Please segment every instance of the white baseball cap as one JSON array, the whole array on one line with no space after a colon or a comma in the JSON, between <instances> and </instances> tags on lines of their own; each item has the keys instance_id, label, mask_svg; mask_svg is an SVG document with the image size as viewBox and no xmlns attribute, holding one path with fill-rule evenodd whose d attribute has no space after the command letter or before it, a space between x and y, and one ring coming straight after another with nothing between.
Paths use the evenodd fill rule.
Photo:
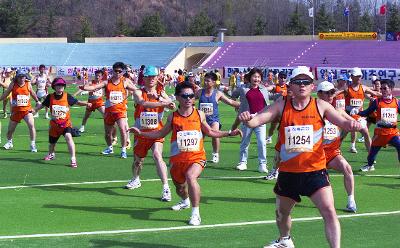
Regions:
<instances>
[{"instance_id":1,"label":"white baseball cap","mask_svg":"<svg viewBox=\"0 0 400 248\"><path fill-rule=\"evenodd\" d=\"M5 69L5 72L9 73L10 71L11 73L12 69L8 67L8 68Z\"/></svg>"},{"instance_id":2,"label":"white baseball cap","mask_svg":"<svg viewBox=\"0 0 400 248\"><path fill-rule=\"evenodd\" d=\"M352 69L350 74L353 76L362 76L362 72L360 68L356 67L355 67Z\"/></svg>"},{"instance_id":3,"label":"white baseball cap","mask_svg":"<svg viewBox=\"0 0 400 248\"><path fill-rule=\"evenodd\" d=\"M291 80L297 76L302 74L305 75L306 75L313 80L314 80L314 75L310 71L308 67L304 66L299 66L295 68L294 68L291 75L290 80Z\"/></svg>"},{"instance_id":4,"label":"white baseball cap","mask_svg":"<svg viewBox=\"0 0 400 248\"><path fill-rule=\"evenodd\" d=\"M327 81L322 81L324 82L319 83L317 87L317 92L322 91L326 92L331 90L335 88L333 84Z\"/></svg>"}]
</instances>

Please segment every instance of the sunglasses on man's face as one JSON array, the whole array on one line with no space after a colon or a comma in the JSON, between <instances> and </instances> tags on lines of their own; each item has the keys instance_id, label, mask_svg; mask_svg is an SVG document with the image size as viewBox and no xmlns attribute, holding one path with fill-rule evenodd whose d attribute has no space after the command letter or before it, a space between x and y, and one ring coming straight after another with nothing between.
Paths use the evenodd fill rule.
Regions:
<instances>
[{"instance_id":1,"label":"sunglasses on man's face","mask_svg":"<svg viewBox=\"0 0 400 248\"><path fill-rule=\"evenodd\" d=\"M118 74L123 72L123 70L114 70L115 73L119 73Z\"/></svg>"},{"instance_id":2,"label":"sunglasses on man's face","mask_svg":"<svg viewBox=\"0 0 400 248\"><path fill-rule=\"evenodd\" d=\"M184 99L193 99L195 96L195 94L181 94L180 97Z\"/></svg>"},{"instance_id":3,"label":"sunglasses on man's face","mask_svg":"<svg viewBox=\"0 0 400 248\"><path fill-rule=\"evenodd\" d=\"M280 79L286 79L288 77L284 76L279 76Z\"/></svg>"},{"instance_id":4,"label":"sunglasses on man's face","mask_svg":"<svg viewBox=\"0 0 400 248\"><path fill-rule=\"evenodd\" d=\"M384 90L389 90L389 87L382 87L379 89Z\"/></svg>"},{"instance_id":5,"label":"sunglasses on man's face","mask_svg":"<svg viewBox=\"0 0 400 248\"><path fill-rule=\"evenodd\" d=\"M312 84L313 82L309 80L305 79L296 79L298 80L294 80L290 81L291 84L298 85L304 85L306 86Z\"/></svg>"}]
</instances>

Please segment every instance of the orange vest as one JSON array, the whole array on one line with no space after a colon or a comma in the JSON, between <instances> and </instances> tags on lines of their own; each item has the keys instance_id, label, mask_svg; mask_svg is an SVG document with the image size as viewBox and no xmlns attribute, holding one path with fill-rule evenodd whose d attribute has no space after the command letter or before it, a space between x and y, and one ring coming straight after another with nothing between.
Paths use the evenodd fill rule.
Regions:
<instances>
[{"instance_id":1,"label":"orange vest","mask_svg":"<svg viewBox=\"0 0 400 248\"><path fill-rule=\"evenodd\" d=\"M280 171L296 173L310 172L320 170L326 168L326 160L322 142L323 138L323 134L324 122L318 111L317 102L315 98L310 98L310 101L306 107L302 110L297 110L293 108L291 100L286 100L279 127L279 143L281 144L280 155L281 160L279 166Z\"/></svg>"},{"instance_id":2,"label":"orange vest","mask_svg":"<svg viewBox=\"0 0 400 248\"><path fill-rule=\"evenodd\" d=\"M97 89L99 90L89 92L89 99L97 99L102 98L103 94L103 89ZM100 82L95 81L97 80L92 80L91 85L96 85Z\"/></svg>"},{"instance_id":3,"label":"orange vest","mask_svg":"<svg viewBox=\"0 0 400 248\"><path fill-rule=\"evenodd\" d=\"M196 162L202 160L206 161L206 156L203 144L203 135L201 129L201 119L199 113L197 109L193 107L193 111L190 115L186 117L182 116L176 111L173 113L172 122L171 151L170 152L170 161L172 164L180 162Z\"/></svg>"},{"instance_id":4,"label":"orange vest","mask_svg":"<svg viewBox=\"0 0 400 248\"><path fill-rule=\"evenodd\" d=\"M287 94L287 85L285 84L282 86L278 84L277 83L275 90L276 93L282 93L282 96L286 96Z\"/></svg>"},{"instance_id":5,"label":"orange vest","mask_svg":"<svg viewBox=\"0 0 400 248\"><path fill-rule=\"evenodd\" d=\"M11 101L12 108L12 112L25 111L27 111L31 109L30 96L30 92L29 87L30 83L27 81L25 81L24 86L19 86L16 81L12 89L12 103Z\"/></svg>"},{"instance_id":6,"label":"orange vest","mask_svg":"<svg viewBox=\"0 0 400 248\"><path fill-rule=\"evenodd\" d=\"M143 105L137 104L135 106L134 119L135 117L135 126L140 129L140 130L145 132L147 131L160 130L163 126L162 120L164 109L164 107L148 108L144 108ZM142 89L142 97L144 101L153 102L159 102L159 100L148 96L146 89ZM162 91L157 91L158 96L160 96L161 92Z\"/></svg>"},{"instance_id":7,"label":"orange vest","mask_svg":"<svg viewBox=\"0 0 400 248\"><path fill-rule=\"evenodd\" d=\"M360 83L359 88L356 92L352 87L348 87L348 90L346 95L345 96L345 100L346 106L349 106L360 107L360 109L362 109L364 98L365 100L365 96L364 91L361 84Z\"/></svg>"},{"instance_id":8,"label":"orange vest","mask_svg":"<svg viewBox=\"0 0 400 248\"><path fill-rule=\"evenodd\" d=\"M371 118L376 119L377 115L377 112L376 111L372 112L369 116ZM370 100L369 105L370 106L371 106L373 102L377 100L379 98L376 96L372 96L373 100Z\"/></svg>"},{"instance_id":9,"label":"orange vest","mask_svg":"<svg viewBox=\"0 0 400 248\"><path fill-rule=\"evenodd\" d=\"M67 93L65 91L61 97L58 101L55 97L55 93L51 94L50 97L50 104L49 106L51 114L51 123L53 122L63 127L70 127L72 126L70 118L70 111L68 101Z\"/></svg>"},{"instance_id":10,"label":"orange vest","mask_svg":"<svg viewBox=\"0 0 400 248\"><path fill-rule=\"evenodd\" d=\"M374 131L375 136L376 135L394 135L398 133L399 131L397 128L398 105L398 101L394 96L391 101L389 103L385 101L381 98L376 99L378 107L376 112L377 114L377 126ZM378 127L380 122L384 122L383 121L386 123L390 123L396 128L384 128Z\"/></svg>"},{"instance_id":11,"label":"orange vest","mask_svg":"<svg viewBox=\"0 0 400 248\"><path fill-rule=\"evenodd\" d=\"M339 93L341 94L336 95L333 100L333 104L332 104L335 109L340 109L345 110L346 102L345 98L345 94L343 93Z\"/></svg>"},{"instance_id":12,"label":"orange vest","mask_svg":"<svg viewBox=\"0 0 400 248\"><path fill-rule=\"evenodd\" d=\"M126 102L127 94L126 90L124 86L124 77L122 77L117 85L113 84L111 78L108 82L105 88L106 98L105 107L105 111L108 112L116 112L123 113L127 111Z\"/></svg>"}]
</instances>

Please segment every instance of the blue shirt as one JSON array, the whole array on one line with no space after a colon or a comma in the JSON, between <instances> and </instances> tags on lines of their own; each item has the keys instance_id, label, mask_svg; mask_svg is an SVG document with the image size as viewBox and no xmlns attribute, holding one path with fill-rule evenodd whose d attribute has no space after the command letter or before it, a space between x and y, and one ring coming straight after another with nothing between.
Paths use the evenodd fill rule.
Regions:
<instances>
[{"instance_id":1,"label":"blue shirt","mask_svg":"<svg viewBox=\"0 0 400 248\"><path fill-rule=\"evenodd\" d=\"M219 124L219 115L218 104L216 100L216 98L217 90L214 89L210 97L205 95L205 90L203 89L202 88L201 93L199 100L199 108L201 111L201 104L204 103L212 103L212 109L213 107L212 114L208 116L206 112L206 122L210 125L215 122L218 122Z\"/></svg>"}]
</instances>

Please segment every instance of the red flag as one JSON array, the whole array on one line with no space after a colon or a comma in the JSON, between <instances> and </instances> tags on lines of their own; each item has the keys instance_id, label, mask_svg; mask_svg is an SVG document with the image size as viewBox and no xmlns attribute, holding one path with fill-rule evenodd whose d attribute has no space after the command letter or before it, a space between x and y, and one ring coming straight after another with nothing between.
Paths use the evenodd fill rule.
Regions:
<instances>
[{"instance_id":1,"label":"red flag","mask_svg":"<svg viewBox=\"0 0 400 248\"><path fill-rule=\"evenodd\" d=\"M385 15L386 13L386 5L384 4L380 7L379 14L381 15Z\"/></svg>"}]
</instances>

